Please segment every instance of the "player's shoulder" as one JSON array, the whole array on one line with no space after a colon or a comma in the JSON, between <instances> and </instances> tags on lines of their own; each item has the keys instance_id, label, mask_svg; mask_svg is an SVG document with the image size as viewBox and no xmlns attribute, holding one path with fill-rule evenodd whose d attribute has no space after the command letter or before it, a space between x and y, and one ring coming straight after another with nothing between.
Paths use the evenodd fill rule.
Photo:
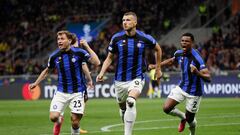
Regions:
<instances>
[{"instance_id":1,"label":"player's shoulder","mask_svg":"<svg viewBox=\"0 0 240 135\"><path fill-rule=\"evenodd\" d=\"M116 33L112 36L112 39L114 39L125 35L125 31L120 31Z\"/></svg>"},{"instance_id":2,"label":"player's shoulder","mask_svg":"<svg viewBox=\"0 0 240 135\"><path fill-rule=\"evenodd\" d=\"M192 52L191 50L193 57L194 57L198 60L201 60L202 62L202 57L200 53L197 49L193 49L192 47Z\"/></svg>"},{"instance_id":3,"label":"player's shoulder","mask_svg":"<svg viewBox=\"0 0 240 135\"><path fill-rule=\"evenodd\" d=\"M77 53L86 53L87 51L79 47L72 47L70 48L72 52Z\"/></svg>"},{"instance_id":4,"label":"player's shoulder","mask_svg":"<svg viewBox=\"0 0 240 135\"><path fill-rule=\"evenodd\" d=\"M183 50L176 50L174 54L175 57L182 56L183 54Z\"/></svg>"},{"instance_id":5,"label":"player's shoulder","mask_svg":"<svg viewBox=\"0 0 240 135\"><path fill-rule=\"evenodd\" d=\"M81 48L77 47L71 47L71 51L72 51L74 55L81 57L84 57L82 56L87 57L91 57L89 53L85 50Z\"/></svg>"},{"instance_id":6,"label":"player's shoulder","mask_svg":"<svg viewBox=\"0 0 240 135\"><path fill-rule=\"evenodd\" d=\"M137 35L141 37L142 38L150 40L151 40L155 39L149 34L146 34L145 32L138 30L136 30Z\"/></svg>"},{"instance_id":7,"label":"player's shoulder","mask_svg":"<svg viewBox=\"0 0 240 135\"><path fill-rule=\"evenodd\" d=\"M75 52L79 52L84 51L82 48L78 47L73 47L73 46L69 49L71 49L71 51Z\"/></svg>"},{"instance_id":8,"label":"player's shoulder","mask_svg":"<svg viewBox=\"0 0 240 135\"><path fill-rule=\"evenodd\" d=\"M52 53L48 56L53 57L60 55L61 51L60 53L60 49L56 49L56 50L52 52Z\"/></svg>"}]
</instances>

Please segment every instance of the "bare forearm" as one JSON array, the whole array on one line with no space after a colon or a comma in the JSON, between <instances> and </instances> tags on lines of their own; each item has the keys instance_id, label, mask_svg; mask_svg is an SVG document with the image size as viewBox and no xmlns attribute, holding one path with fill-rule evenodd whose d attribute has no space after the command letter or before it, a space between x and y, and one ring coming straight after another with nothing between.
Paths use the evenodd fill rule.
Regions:
<instances>
[{"instance_id":1,"label":"bare forearm","mask_svg":"<svg viewBox=\"0 0 240 135\"><path fill-rule=\"evenodd\" d=\"M211 77L210 73L202 72L197 71L196 74L203 79L210 82L211 81Z\"/></svg>"},{"instance_id":2,"label":"bare forearm","mask_svg":"<svg viewBox=\"0 0 240 135\"><path fill-rule=\"evenodd\" d=\"M159 45L158 46L156 50L156 56L155 54L156 63L156 70L161 70L161 65L162 55L162 51Z\"/></svg>"},{"instance_id":3,"label":"bare forearm","mask_svg":"<svg viewBox=\"0 0 240 135\"><path fill-rule=\"evenodd\" d=\"M100 65L100 61L98 57L94 51L88 46L85 46L85 48L89 53L91 56L92 61L91 59L92 62L90 62L96 66L99 66Z\"/></svg>"},{"instance_id":4,"label":"bare forearm","mask_svg":"<svg viewBox=\"0 0 240 135\"><path fill-rule=\"evenodd\" d=\"M100 73L101 74L103 75L106 71L109 66L111 65L112 61L112 59L111 58L107 58L104 62L102 67Z\"/></svg>"},{"instance_id":5,"label":"bare forearm","mask_svg":"<svg viewBox=\"0 0 240 135\"><path fill-rule=\"evenodd\" d=\"M48 74L49 70L48 68L47 68L43 70L37 79L34 83L37 85L43 80L45 79Z\"/></svg>"},{"instance_id":6,"label":"bare forearm","mask_svg":"<svg viewBox=\"0 0 240 135\"><path fill-rule=\"evenodd\" d=\"M91 81L92 81L91 75L89 70L87 66L88 65L84 65L82 66L83 70L83 71L85 75L86 79L88 82Z\"/></svg>"},{"instance_id":7,"label":"bare forearm","mask_svg":"<svg viewBox=\"0 0 240 135\"><path fill-rule=\"evenodd\" d=\"M170 58L161 62L161 66L171 66L173 64L174 60L174 58Z\"/></svg>"}]
</instances>

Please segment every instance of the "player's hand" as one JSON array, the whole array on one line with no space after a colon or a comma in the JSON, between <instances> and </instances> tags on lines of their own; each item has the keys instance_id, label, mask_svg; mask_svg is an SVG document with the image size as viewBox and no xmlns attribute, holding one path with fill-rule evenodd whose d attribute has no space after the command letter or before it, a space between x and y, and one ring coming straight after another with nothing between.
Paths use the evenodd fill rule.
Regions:
<instances>
[{"instance_id":1,"label":"player's hand","mask_svg":"<svg viewBox=\"0 0 240 135\"><path fill-rule=\"evenodd\" d=\"M92 81L88 81L87 84L87 88L90 89L94 89L94 86Z\"/></svg>"},{"instance_id":2,"label":"player's hand","mask_svg":"<svg viewBox=\"0 0 240 135\"><path fill-rule=\"evenodd\" d=\"M89 46L86 40L84 39L82 39L79 41L80 45L81 45L86 48L86 47L90 47Z\"/></svg>"},{"instance_id":3,"label":"player's hand","mask_svg":"<svg viewBox=\"0 0 240 135\"><path fill-rule=\"evenodd\" d=\"M29 91L32 92L33 92L33 90L37 85L35 83L31 83L29 86Z\"/></svg>"},{"instance_id":4,"label":"player's hand","mask_svg":"<svg viewBox=\"0 0 240 135\"><path fill-rule=\"evenodd\" d=\"M148 67L149 71L150 70L155 68L155 64L149 64Z\"/></svg>"},{"instance_id":5,"label":"player's hand","mask_svg":"<svg viewBox=\"0 0 240 135\"><path fill-rule=\"evenodd\" d=\"M161 70L156 70L155 75L155 80L157 80L158 84L160 84L160 80L162 76L162 74Z\"/></svg>"},{"instance_id":6,"label":"player's hand","mask_svg":"<svg viewBox=\"0 0 240 135\"><path fill-rule=\"evenodd\" d=\"M192 73L197 73L198 71L196 67L194 65L190 64L190 69Z\"/></svg>"},{"instance_id":7,"label":"player's hand","mask_svg":"<svg viewBox=\"0 0 240 135\"><path fill-rule=\"evenodd\" d=\"M84 102L86 103L87 102L89 98L88 97L88 91L93 91L94 90L94 86L91 80L89 83L88 81L87 88L87 89L84 93Z\"/></svg>"},{"instance_id":8,"label":"player's hand","mask_svg":"<svg viewBox=\"0 0 240 135\"><path fill-rule=\"evenodd\" d=\"M96 82L103 82L104 81L103 76L104 75L100 74L96 77Z\"/></svg>"}]
</instances>

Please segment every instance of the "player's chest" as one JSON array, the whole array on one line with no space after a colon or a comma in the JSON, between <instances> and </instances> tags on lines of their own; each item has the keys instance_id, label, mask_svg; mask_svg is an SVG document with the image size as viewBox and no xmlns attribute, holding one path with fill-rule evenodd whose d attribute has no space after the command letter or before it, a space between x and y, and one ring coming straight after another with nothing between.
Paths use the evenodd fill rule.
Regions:
<instances>
[{"instance_id":1,"label":"player's chest","mask_svg":"<svg viewBox=\"0 0 240 135\"><path fill-rule=\"evenodd\" d=\"M54 60L56 61L54 61L57 66L61 66L66 67L70 66L70 65L78 63L82 61L80 57L76 55L73 55L65 54L60 56L59 56Z\"/></svg>"},{"instance_id":2,"label":"player's chest","mask_svg":"<svg viewBox=\"0 0 240 135\"><path fill-rule=\"evenodd\" d=\"M116 47L117 45L118 52L127 52L125 51L129 52L136 51L142 52L143 51L145 47L145 43L142 41L140 40L128 39L126 40L119 40L121 41L117 42Z\"/></svg>"}]
</instances>

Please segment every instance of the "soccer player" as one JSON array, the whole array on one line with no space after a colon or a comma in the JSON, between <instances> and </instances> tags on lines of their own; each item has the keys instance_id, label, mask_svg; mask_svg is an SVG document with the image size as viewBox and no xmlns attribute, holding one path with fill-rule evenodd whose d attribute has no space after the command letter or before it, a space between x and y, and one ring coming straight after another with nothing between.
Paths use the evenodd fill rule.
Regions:
<instances>
[{"instance_id":1,"label":"soccer player","mask_svg":"<svg viewBox=\"0 0 240 135\"><path fill-rule=\"evenodd\" d=\"M101 70L96 79L97 83L103 81L104 75L107 69L113 61L114 55L115 54L118 56L117 61L117 65L115 75L115 79L114 83L116 92L116 98L120 108L120 114L124 122L124 135L132 135L132 131L133 127L136 117L136 101L139 96L140 95L145 82L144 78L144 74L146 67L144 56L145 49L148 48L154 49L156 53L156 59L157 67L155 76L159 82L162 74L160 65L161 61L161 56L162 54L160 46L153 37L142 32L136 29L137 21L137 15L133 12L128 12L124 14L122 19L123 31L116 33L112 38L110 44L108 48L109 53L102 66Z\"/></svg>"},{"instance_id":2,"label":"soccer player","mask_svg":"<svg viewBox=\"0 0 240 135\"><path fill-rule=\"evenodd\" d=\"M178 116L181 120L180 125L179 123L178 131L181 132L183 131L185 127L185 123L188 122L190 131L190 135L195 135L195 130L197 122L195 118L195 115L199 109L200 102L204 91L203 81L210 82L211 78L209 71L206 66L203 59L200 54L196 49L193 49L194 40L194 36L190 33L186 33L181 36L181 42L180 42L182 49L178 50L174 53L174 57L168 59L161 62L161 66L169 65L167 66L169 66L176 62L180 65L182 73L182 77L179 83L180 84L173 89L172 89L165 102L163 107L163 111L167 114L174 116ZM184 101L186 98L186 112L184 113L175 107L178 104Z\"/></svg>"},{"instance_id":3,"label":"soccer player","mask_svg":"<svg viewBox=\"0 0 240 135\"><path fill-rule=\"evenodd\" d=\"M67 31L59 31L57 34L57 39L58 49L51 54L49 58L48 65L42 72L34 83L30 84L30 90L37 86L48 74L52 69L56 68L58 72L58 89L55 94L52 100L50 107L50 120L55 123L61 123L60 113L64 111L67 105L71 110L71 122L72 120L71 129L71 135L79 135L80 133L79 129L81 119L83 115L85 103L84 100L84 91L86 90L86 86L84 82L82 67L82 62L87 61L97 66L100 64L99 59L93 50L89 46L86 41L81 43L87 51L79 48L72 47L70 46L71 42L71 33Z\"/></svg>"},{"instance_id":4,"label":"soccer player","mask_svg":"<svg viewBox=\"0 0 240 135\"><path fill-rule=\"evenodd\" d=\"M87 83L86 81L87 88L85 92L84 90L84 98L85 106L88 99L87 90L88 88L91 89L94 87L93 84L93 82L90 74L89 69L86 62L83 62L82 65L82 69L84 74L84 78L86 78ZM53 129L53 133L54 135L58 135L60 133L62 124L63 124L64 118L64 112L61 112L60 114L60 118L58 118L62 121L59 123L55 123ZM77 34L71 33L72 36L70 37L71 43L72 46L75 47L80 47L80 45L78 41L78 39L76 35ZM84 134L89 132L86 130L84 130L80 128L80 134ZM85 40L80 40L80 42L85 42Z\"/></svg>"}]
</instances>

